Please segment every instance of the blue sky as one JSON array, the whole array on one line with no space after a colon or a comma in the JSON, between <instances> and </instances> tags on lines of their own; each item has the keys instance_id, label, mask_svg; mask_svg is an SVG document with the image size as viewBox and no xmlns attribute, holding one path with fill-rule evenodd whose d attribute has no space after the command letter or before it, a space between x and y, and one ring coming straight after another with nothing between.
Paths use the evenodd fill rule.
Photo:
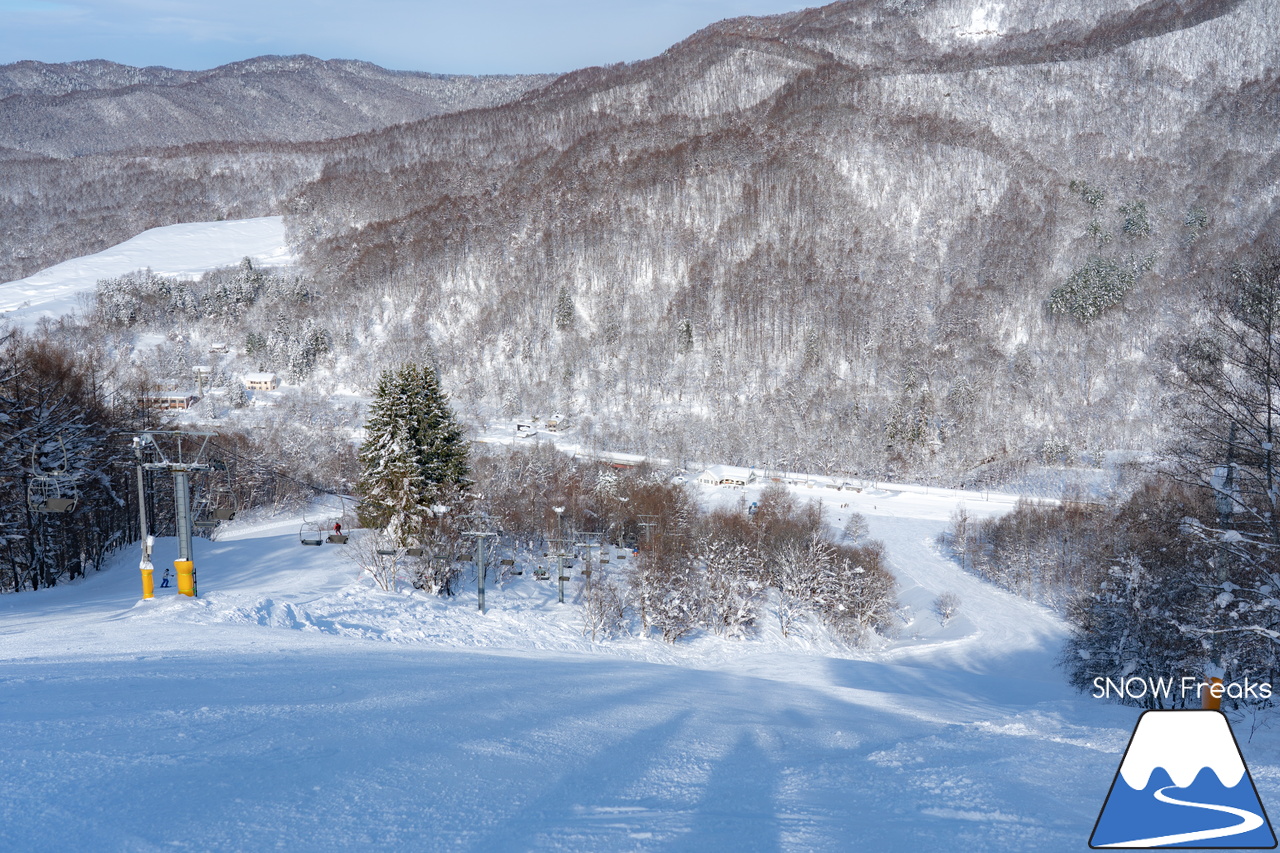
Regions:
<instances>
[{"instance_id":1,"label":"blue sky","mask_svg":"<svg viewBox=\"0 0 1280 853\"><path fill-rule=\"evenodd\" d=\"M131 65L158 65L186 69L203 69L259 55L307 53L324 58L365 59L388 68L451 73L511 73L556 72L653 56L707 24L728 17L777 13L819 4L779 0L447 0L67 0L0 0L0 65L28 58L52 63L84 59L106 59Z\"/></svg>"}]
</instances>

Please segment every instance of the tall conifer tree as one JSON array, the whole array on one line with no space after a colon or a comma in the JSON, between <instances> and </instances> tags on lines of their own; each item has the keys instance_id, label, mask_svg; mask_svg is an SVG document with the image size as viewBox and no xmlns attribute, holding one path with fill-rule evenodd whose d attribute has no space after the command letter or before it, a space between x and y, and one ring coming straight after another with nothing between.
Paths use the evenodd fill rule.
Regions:
<instances>
[{"instance_id":1,"label":"tall conifer tree","mask_svg":"<svg viewBox=\"0 0 1280 853\"><path fill-rule=\"evenodd\" d=\"M450 407L433 368L426 365L409 364L384 372L379 381L366 426L366 440L360 452L362 471L359 491L363 499L359 517L366 526L384 528L407 544L418 536L431 513L431 505L450 501L452 496L467 485L468 451L463 432Z\"/></svg>"}]
</instances>

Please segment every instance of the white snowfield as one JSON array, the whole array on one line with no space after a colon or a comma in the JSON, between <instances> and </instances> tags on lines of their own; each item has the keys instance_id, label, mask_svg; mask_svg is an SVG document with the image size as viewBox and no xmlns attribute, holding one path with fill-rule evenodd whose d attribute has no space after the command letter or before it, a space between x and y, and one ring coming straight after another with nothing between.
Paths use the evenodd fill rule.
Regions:
<instances>
[{"instance_id":1,"label":"white snowfield","mask_svg":"<svg viewBox=\"0 0 1280 853\"><path fill-rule=\"evenodd\" d=\"M292 264L296 259L286 243L283 216L252 219L178 224L151 229L99 253L66 261L23 279L0 284L0 316L20 325L32 325L42 317L57 318L78 310L80 294L92 292L98 280L148 268L155 274L178 279L196 279L209 270L238 264L245 256L266 267Z\"/></svg>"},{"instance_id":2,"label":"white snowfield","mask_svg":"<svg viewBox=\"0 0 1280 853\"><path fill-rule=\"evenodd\" d=\"M524 577L487 592L488 613L478 613L474 583L453 599L378 590L357 576L342 546L300 547L298 521L239 521L195 547L200 598L180 599L168 588L144 604L133 550L85 581L39 592L0 597L0 851L476 850L629 851L1083 851L1139 713L1072 692L1055 666L1065 627L1052 614L964 575L930 545L956 502L950 495L821 494L836 525L857 508L887 546L907 607L896 637L877 649L846 651L813 625L786 639L769 618L750 642L701 636L673 645L633 636L594 645L582 636L578 605L556 603L554 585ZM1240 739L1264 803L1280 793L1274 734ZM960 594L960 614L943 627L928 605L943 590ZM749 489L705 489L707 501L733 503ZM175 557L173 540L159 540L158 570Z\"/></svg>"}]
</instances>

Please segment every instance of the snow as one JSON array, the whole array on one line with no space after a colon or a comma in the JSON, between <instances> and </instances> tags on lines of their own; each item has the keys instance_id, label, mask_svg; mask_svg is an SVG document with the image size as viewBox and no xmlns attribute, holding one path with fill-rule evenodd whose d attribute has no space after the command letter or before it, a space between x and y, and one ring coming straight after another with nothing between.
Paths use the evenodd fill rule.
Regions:
<instances>
[{"instance_id":1,"label":"snow","mask_svg":"<svg viewBox=\"0 0 1280 853\"><path fill-rule=\"evenodd\" d=\"M973 10L967 28L959 33L961 36L983 38L1002 34L1001 21L1003 9L1003 4L995 4L989 5L984 4L976 6Z\"/></svg>"},{"instance_id":2,"label":"snow","mask_svg":"<svg viewBox=\"0 0 1280 853\"><path fill-rule=\"evenodd\" d=\"M0 284L0 315L22 325L32 325L42 317L57 318L74 312L79 306L79 294L93 291L98 280L148 268L156 274L181 279L196 279L209 270L238 264L245 256L264 266L290 265L296 259L286 243L283 216L252 219L178 224L151 229L99 253L66 261L23 279Z\"/></svg>"},{"instance_id":3,"label":"snow","mask_svg":"<svg viewBox=\"0 0 1280 853\"><path fill-rule=\"evenodd\" d=\"M554 586L525 577L487 589L487 614L477 612L474 582L453 600L376 589L347 559L344 546L299 547L303 519L243 518L194 545L200 598L183 600L167 588L141 603L136 551L122 552L108 569L73 584L0 598L0 849L25 850L487 850L618 851L649 850L1083 850L1139 713L1071 691L1054 665L1066 628L1055 615L965 575L930 544L958 503L954 494L881 488L844 492L796 487L824 501L836 526L856 508L885 545L905 602L899 635L875 649L845 649L815 626L784 639L771 621L749 642L702 635L674 645L633 636L596 644L583 637L577 604L557 605ZM1280 792L1280 756L1274 735L1264 732L1242 745L1264 802ZM959 612L944 627L926 605L943 590L960 595ZM760 487L702 489L704 502L732 505ZM971 516L1006 511L1012 503L994 499L967 502ZM176 557L175 540L159 538L154 561L160 572Z\"/></svg>"},{"instance_id":4,"label":"snow","mask_svg":"<svg viewBox=\"0 0 1280 853\"><path fill-rule=\"evenodd\" d=\"M1179 714L1151 714L1144 716L1134 735L1120 770L1126 784L1137 791L1145 789L1152 773L1158 766L1165 769L1174 785L1180 788L1189 787L1203 768L1210 768L1224 787L1235 787L1246 773L1230 731L1224 724L1221 715L1214 713L1183 713Z\"/></svg>"}]
</instances>

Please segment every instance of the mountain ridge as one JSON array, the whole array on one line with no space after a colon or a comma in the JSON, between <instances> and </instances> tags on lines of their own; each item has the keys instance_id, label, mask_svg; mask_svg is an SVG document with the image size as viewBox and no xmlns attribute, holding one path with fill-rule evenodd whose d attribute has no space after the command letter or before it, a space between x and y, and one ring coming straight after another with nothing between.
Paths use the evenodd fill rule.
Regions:
<instances>
[{"instance_id":1,"label":"mountain ridge","mask_svg":"<svg viewBox=\"0 0 1280 853\"><path fill-rule=\"evenodd\" d=\"M187 72L159 67L137 68L99 60L60 64L25 62L0 66L0 147L53 157L69 157L197 143L248 142L304 142L341 137L450 112L490 106L519 96L554 79L554 75L448 75L389 70L358 60L320 60L307 55L257 57L207 70Z\"/></svg>"},{"instance_id":2,"label":"mountain ridge","mask_svg":"<svg viewBox=\"0 0 1280 853\"><path fill-rule=\"evenodd\" d=\"M956 0L931 5L860 0L766 19L737 19L707 28L651 60L573 71L500 105L428 118L327 141L160 149L141 158L88 158L83 173L53 162L10 167L9 266L19 268L48 253L55 224L23 220L23 200L64 179L84 222L153 227L156 211L196 219L284 214L307 274L344 297L343 314L316 307L314 320L342 329L395 303L412 321L390 323L395 348L352 334L367 369L407 352L433 352L460 405L477 414L556 410L596 418L589 440L669 457L692 455L763 466L899 474L974 484L1066 445L1075 456L1154 446L1166 425L1142 401L1161 400L1159 377L1207 283L1280 224L1280 142L1273 131L1280 108L1280 10L1263 0L1153 0L1145 3L987 4ZM1097 310L1085 303L1050 297L1104 278L1120 297ZM147 207L118 199L141 185L157 200Z\"/></svg>"}]
</instances>

